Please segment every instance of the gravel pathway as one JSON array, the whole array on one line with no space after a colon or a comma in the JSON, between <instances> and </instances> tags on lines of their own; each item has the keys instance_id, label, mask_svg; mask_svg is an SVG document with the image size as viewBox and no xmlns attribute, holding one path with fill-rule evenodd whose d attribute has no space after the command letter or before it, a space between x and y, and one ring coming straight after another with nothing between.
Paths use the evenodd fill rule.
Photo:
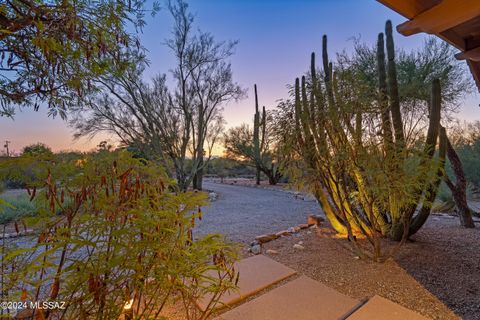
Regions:
<instances>
[{"instance_id":1,"label":"gravel pathway","mask_svg":"<svg viewBox=\"0 0 480 320\"><path fill-rule=\"evenodd\" d=\"M212 233L221 233L226 235L229 240L237 242L249 243L259 234L277 232L305 222L309 214L320 214L320 208L315 200L306 200L296 199L293 194L282 191L277 191L258 188L221 184L210 182L204 182L203 188L218 193L218 198L207 207L203 208L204 214L202 221L198 223L194 232L197 235Z\"/></svg>"}]
</instances>

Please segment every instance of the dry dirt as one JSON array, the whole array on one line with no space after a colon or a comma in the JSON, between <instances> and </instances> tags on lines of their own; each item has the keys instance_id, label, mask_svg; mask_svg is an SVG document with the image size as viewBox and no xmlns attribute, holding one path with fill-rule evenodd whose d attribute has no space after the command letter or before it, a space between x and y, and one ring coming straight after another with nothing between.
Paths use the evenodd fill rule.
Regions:
<instances>
[{"instance_id":1,"label":"dry dirt","mask_svg":"<svg viewBox=\"0 0 480 320\"><path fill-rule=\"evenodd\" d=\"M464 319L469 320L480 319L480 228L465 230L458 226L458 220L444 217L432 216L423 229L401 248L395 258L382 263L376 263L359 259L348 249L347 240L321 237L314 231L304 231L297 237L292 236L278 239L264 245L264 252L268 249L277 250L278 254L268 255L274 259L347 295L360 299L369 298L376 294L382 296L433 319ZM293 249L293 244L303 241L304 250Z\"/></svg>"}]
</instances>

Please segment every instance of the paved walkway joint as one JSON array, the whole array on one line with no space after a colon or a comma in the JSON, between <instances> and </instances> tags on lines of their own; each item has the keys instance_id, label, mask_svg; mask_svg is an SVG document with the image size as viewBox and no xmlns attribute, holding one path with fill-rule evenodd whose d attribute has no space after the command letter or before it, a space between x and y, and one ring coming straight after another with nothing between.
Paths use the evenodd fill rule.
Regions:
<instances>
[{"instance_id":1,"label":"paved walkway joint","mask_svg":"<svg viewBox=\"0 0 480 320\"><path fill-rule=\"evenodd\" d=\"M310 320L335 320L340 319L360 302L342 294L314 280L304 276L302 276L257 298L227 312L219 317L218 320L287 320L295 319Z\"/></svg>"},{"instance_id":2,"label":"paved walkway joint","mask_svg":"<svg viewBox=\"0 0 480 320\"><path fill-rule=\"evenodd\" d=\"M240 275L238 284L239 290L231 291L228 292L221 297L220 303L220 307L223 305L232 305L258 292L295 274L296 274L296 271L263 255L257 255L242 260L235 264L235 269ZM206 296L198 302L199 307L203 310L206 308L212 296Z\"/></svg>"}]
</instances>

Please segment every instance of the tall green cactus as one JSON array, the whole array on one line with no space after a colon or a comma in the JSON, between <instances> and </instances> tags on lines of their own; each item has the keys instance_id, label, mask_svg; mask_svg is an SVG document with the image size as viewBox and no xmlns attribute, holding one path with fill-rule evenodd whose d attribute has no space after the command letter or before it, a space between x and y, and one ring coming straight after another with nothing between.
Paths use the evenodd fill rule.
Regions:
<instances>
[{"instance_id":1,"label":"tall green cactus","mask_svg":"<svg viewBox=\"0 0 480 320\"><path fill-rule=\"evenodd\" d=\"M264 106L262 110L262 114L260 114L259 109L257 87L255 83L254 87L255 101L254 128L253 131L253 138L254 156L256 164L256 184L259 185L260 183L261 173L262 151L264 147L265 142L266 130L266 111Z\"/></svg>"},{"instance_id":2,"label":"tall green cactus","mask_svg":"<svg viewBox=\"0 0 480 320\"><path fill-rule=\"evenodd\" d=\"M254 155L255 159L259 159L260 157L260 140L259 136L260 118L258 106L258 102L257 87L255 83L254 87L255 101L255 105L254 124L253 139ZM256 184L259 185L260 183L260 168L257 160L256 163Z\"/></svg>"},{"instance_id":3,"label":"tall green cactus","mask_svg":"<svg viewBox=\"0 0 480 320\"><path fill-rule=\"evenodd\" d=\"M439 81L435 80L432 85L431 113L424 149L413 152L405 142L399 95L391 21L386 24L386 42L383 33L379 34L377 44L378 95L378 113L372 117L372 107L355 98L353 91L346 89L351 84L333 72L332 63L328 60L327 37L322 38L322 51L324 75L323 81L318 77L315 65L315 54L311 55L310 78L296 79L294 88L295 100L295 141L308 174L304 177L316 196L327 217L337 232L346 234L354 241L356 235L361 234L368 237L375 248L375 255L380 254L378 235L402 241L417 231L426 221L437 192L445 157L446 137L444 130L440 130L441 91ZM381 128L380 138L374 130L376 122ZM438 139L439 151L438 158L433 159ZM371 121L363 127L363 117ZM412 165L416 166L412 173Z\"/></svg>"},{"instance_id":4,"label":"tall green cactus","mask_svg":"<svg viewBox=\"0 0 480 320\"><path fill-rule=\"evenodd\" d=\"M392 24L389 19L386 23L385 33L386 37L386 43L388 62L387 61L388 75L388 89L390 101L390 107L392 116L393 126L395 130L395 141L397 150L402 151L405 146L405 139L404 135L402 118L401 114L399 97L397 76L395 60L395 53L393 37L392 30Z\"/></svg>"}]
</instances>

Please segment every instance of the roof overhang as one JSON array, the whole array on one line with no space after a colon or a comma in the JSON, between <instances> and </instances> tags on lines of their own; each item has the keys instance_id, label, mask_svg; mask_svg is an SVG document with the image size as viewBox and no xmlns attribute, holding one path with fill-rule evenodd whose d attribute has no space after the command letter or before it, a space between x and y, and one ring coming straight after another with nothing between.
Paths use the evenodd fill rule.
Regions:
<instances>
[{"instance_id":1,"label":"roof overhang","mask_svg":"<svg viewBox=\"0 0 480 320\"><path fill-rule=\"evenodd\" d=\"M480 0L376 0L410 20L397 26L397 31L403 35L408 36L419 33L426 33L438 36L460 50L460 52L455 57L460 60L466 60L480 92Z\"/></svg>"}]
</instances>

